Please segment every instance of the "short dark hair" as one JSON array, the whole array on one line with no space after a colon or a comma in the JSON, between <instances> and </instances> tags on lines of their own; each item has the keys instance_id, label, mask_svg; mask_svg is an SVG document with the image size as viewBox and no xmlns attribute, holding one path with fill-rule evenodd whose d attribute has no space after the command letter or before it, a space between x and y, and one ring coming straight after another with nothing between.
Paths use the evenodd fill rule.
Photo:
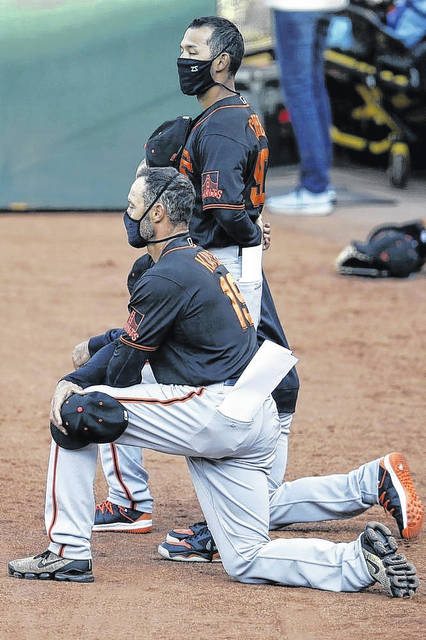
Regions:
<instances>
[{"instance_id":1,"label":"short dark hair","mask_svg":"<svg viewBox=\"0 0 426 640\"><path fill-rule=\"evenodd\" d=\"M139 177L145 178L145 190L144 195L145 205L148 206L155 200L160 192L167 186L165 190L158 200L158 202L164 205L171 223L175 226L188 223L190 219L195 202L195 191L193 186L189 179L172 167L163 167L151 168L145 167L140 172Z\"/></svg>"},{"instance_id":2,"label":"short dark hair","mask_svg":"<svg viewBox=\"0 0 426 640\"><path fill-rule=\"evenodd\" d=\"M234 76L240 67L244 53L244 42L241 34L236 25L227 19L216 16L205 16L193 20L187 28L200 28L207 25L213 29L211 36L208 42L211 54L213 58L219 55L222 51L226 51L230 57L230 65L229 70L230 74Z\"/></svg>"}]
</instances>

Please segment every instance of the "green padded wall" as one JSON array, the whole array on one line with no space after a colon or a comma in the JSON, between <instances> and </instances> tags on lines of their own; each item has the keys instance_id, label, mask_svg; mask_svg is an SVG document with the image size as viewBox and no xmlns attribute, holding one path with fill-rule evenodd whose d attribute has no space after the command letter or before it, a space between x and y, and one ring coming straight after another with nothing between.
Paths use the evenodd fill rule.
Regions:
<instances>
[{"instance_id":1,"label":"green padded wall","mask_svg":"<svg viewBox=\"0 0 426 640\"><path fill-rule=\"evenodd\" d=\"M196 99L180 94L176 68L180 39L188 23L196 16L215 14L215 2L210 0L0 0L0 208L8 208L11 203L24 202L35 208L102 208L125 207L128 189L138 162L143 156L143 145L150 133L163 121L181 114L195 115L198 111Z\"/></svg>"}]
</instances>

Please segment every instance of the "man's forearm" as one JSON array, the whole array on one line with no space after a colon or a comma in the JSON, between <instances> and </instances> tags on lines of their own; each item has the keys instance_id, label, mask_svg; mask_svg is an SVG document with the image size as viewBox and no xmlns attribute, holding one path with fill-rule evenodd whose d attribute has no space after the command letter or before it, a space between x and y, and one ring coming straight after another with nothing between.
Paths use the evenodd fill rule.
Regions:
<instances>
[{"instance_id":1,"label":"man's forearm","mask_svg":"<svg viewBox=\"0 0 426 640\"><path fill-rule=\"evenodd\" d=\"M123 332L123 328L116 328L108 330L104 333L90 338L88 344L89 352L92 357L98 350L112 342L118 339Z\"/></svg>"},{"instance_id":2,"label":"man's forearm","mask_svg":"<svg viewBox=\"0 0 426 640\"><path fill-rule=\"evenodd\" d=\"M237 245L245 247L256 246L262 243L262 232L260 228L250 217L246 210L237 211L217 208L219 209L213 209L208 212L215 216L219 224L234 241Z\"/></svg>"},{"instance_id":3,"label":"man's forearm","mask_svg":"<svg viewBox=\"0 0 426 640\"><path fill-rule=\"evenodd\" d=\"M77 369L63 377L62 379L70 381L84 388L97 384L106 384L106 374L109 363L113 356L116 345L114 341L99 349L87 362Z\"/></svg>"}]
</instances>

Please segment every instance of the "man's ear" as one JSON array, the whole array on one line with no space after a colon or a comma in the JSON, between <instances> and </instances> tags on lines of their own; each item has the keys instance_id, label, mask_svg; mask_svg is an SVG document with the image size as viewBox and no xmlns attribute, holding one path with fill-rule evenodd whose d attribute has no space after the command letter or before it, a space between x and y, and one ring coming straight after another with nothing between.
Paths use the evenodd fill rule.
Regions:
<instances>
[{"instance_id":1,"label":"man's ear","mask_svg":"<svg viewBox=\"0 0 426 640\"><path fill-rule=\"evenodd\" d=\"M230 61L230 57L229 53L225 52L222 52L218 58L214 60L213 64L214 66L214 70L219 73L219 72L223 72L225 71L229 72Z\"/></svg>"},{"instance_id":2,"label":"man's ear","mask_svg":"<svg viewBox=\"0 0 426 640\"><path fill-rule=\"evenodd\" d=\"M151 214L151 219L153 223L158 223L162 221L166 216L167 218L167 213L165 207L162 203L157 202L152 209Z\"/></svg>"}]
</instances>

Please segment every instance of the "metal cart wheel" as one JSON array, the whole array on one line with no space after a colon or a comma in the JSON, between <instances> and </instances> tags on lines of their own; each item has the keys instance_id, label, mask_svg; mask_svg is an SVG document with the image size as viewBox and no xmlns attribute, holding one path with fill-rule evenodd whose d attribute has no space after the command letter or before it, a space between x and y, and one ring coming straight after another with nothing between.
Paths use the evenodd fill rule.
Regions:
<instances>
[{"instance_id":1,"label":"metal cart wheel","mask_svg":"<svg viewBox=\"0 0 426 640\"><path fill-rule=\"evenodd\" d=\"M390 152L388 171L391 185L397 188L404 188L407 184L410 171L410 154L408 144L401 142L397 142L392 145Z\"/></svg>"}]
</instances>

